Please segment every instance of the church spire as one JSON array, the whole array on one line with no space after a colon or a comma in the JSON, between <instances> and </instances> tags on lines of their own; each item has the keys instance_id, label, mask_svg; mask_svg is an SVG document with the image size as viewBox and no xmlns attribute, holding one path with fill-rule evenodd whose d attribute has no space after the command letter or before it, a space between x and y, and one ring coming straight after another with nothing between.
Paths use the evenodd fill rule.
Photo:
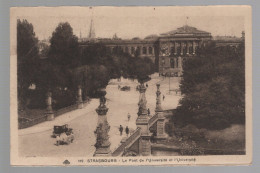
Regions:
<instances>
[{"instance_id":1,"label":"church spire","mask_svg":"<svg viewBox=\"0 0 260 173\"><path fill-rule=\"evenodd\" d=\"M92 15L91 20L89 33L88 38L90 39L94 39L95 37L95 33L93 21L93 12L92 10Z\"/></svg>"}]
</instances>

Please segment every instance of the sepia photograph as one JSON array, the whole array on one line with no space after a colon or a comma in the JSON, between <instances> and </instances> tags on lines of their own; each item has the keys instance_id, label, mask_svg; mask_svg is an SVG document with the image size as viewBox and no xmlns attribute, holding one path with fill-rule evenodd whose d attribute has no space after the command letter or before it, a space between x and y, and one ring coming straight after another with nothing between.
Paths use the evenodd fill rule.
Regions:
<instances>
[{"instance_id":1,"label":"sepia photograph","mask_svg":"<svg viewBox=\"0 0 260 173\"><path fill-rule=\"evenodd\" d=\"M73 7L14 7L10 9L10 79L11 161L12 165L29 165L33 166L58 165L108 166L119 165L189 165L250 164L252 160L252 47L251 6L208 6L120 7L105 6L87 7Z\"/></svg>"}]
</instances>

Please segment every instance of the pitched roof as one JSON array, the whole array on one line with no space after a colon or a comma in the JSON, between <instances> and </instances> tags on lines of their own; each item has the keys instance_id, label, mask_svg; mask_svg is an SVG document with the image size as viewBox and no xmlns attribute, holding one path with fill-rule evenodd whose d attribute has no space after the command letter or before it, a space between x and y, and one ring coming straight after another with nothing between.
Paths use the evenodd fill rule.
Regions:
<instances>
[{"instance_id":1,"label":"pitched roof","mask_svg":"<svg viewBox=\"0 0 260 173\"><path fill-rule=\"evenodd\" d=\"M197 28L186 25L185 25L181 27L176 29L177 30L174 30L164 33L161 34L161 36L175 36L187 34L198 35L203 35L207 36L205 35L211 36L211 33L205 31L199 30Z\"/></svg>"}]
</instances>

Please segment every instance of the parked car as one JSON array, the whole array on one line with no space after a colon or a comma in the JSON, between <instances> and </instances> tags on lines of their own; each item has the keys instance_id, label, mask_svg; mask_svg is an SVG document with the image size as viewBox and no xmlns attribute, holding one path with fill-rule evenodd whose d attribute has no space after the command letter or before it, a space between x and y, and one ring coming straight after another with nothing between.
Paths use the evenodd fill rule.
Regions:
<instances>
[{"instance_id":1,"label":"parked car","mask_svg":"<svg viewBox=\"0 0 260 173\"><path fill-rule=\"evenodd\" d=\"M53 132L52 136L55 138L59 135L63 134L61 133L66 133L68 135L73 134L73 129L68 127L68 124L64 124L66 125L59 126L55 126L54 125Z\"/></svg>"}]
</instances>

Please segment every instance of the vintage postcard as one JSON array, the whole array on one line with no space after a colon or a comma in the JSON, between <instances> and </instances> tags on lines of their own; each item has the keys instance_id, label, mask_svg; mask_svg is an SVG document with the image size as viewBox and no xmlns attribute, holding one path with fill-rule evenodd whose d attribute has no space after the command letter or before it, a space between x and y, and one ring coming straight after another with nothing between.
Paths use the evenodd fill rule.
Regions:
<instances>
[{"instance_id":1,"label":"vintage postcard","mask_svg":"<svg viewBox=\"0 0 260 173\"><path fill-rule=\"evenodd\" d=\"M110 6L78 7L14 7L10 9L10 85L11 165L16 166L95 166L152 165L156 166L171 165L249 165L252 161L252 23L250 6L202 6L114 7Z\"/></svg>"}]
</instances>

